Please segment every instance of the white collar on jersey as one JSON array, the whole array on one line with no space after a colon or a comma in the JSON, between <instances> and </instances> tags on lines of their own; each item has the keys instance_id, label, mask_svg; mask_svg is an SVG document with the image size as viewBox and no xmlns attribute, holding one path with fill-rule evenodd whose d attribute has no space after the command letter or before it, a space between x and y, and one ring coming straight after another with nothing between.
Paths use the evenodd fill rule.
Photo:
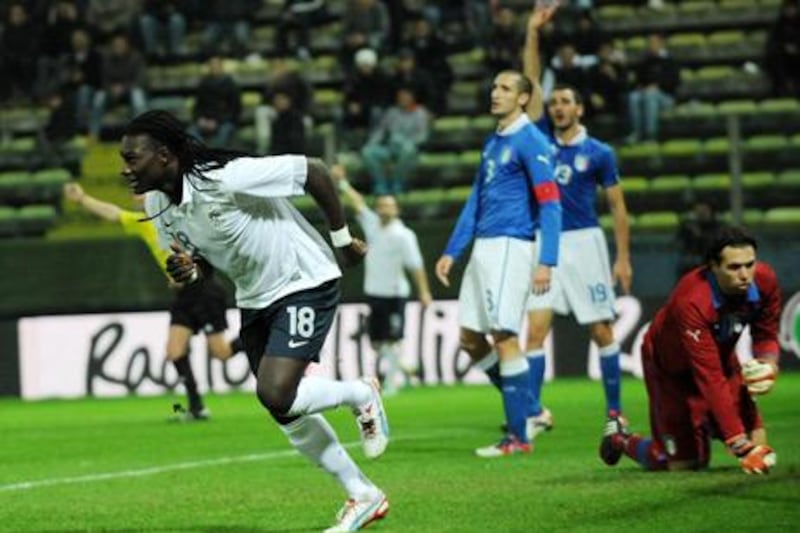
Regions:
<instances>
[{"instance_id":1,"label":"white collar on jersey","mask_svg":"<svg viewBox=\"0 0 800 533\"><path fill-rule=\"evenodd\" d=\"M501 136L508 136L513 134L522 129L525 125L530 123L530 120L526 113L523 112L515 121L508 125L502 130L497 130L497 134Z\"/></svg>"},{"instance_id":2,"label":"white collar on jersey","mask_svg":"<svg viewBox=\"0 0 800 533\"><path fill-rule=\"evenodd\" d=\"M583 142L588 138L588 132L584 125L578 125L578 133L571 139L567 142L563 142L558 136L554 136L556 141L558 145L563 146L575 146Z\"/></svg>"}]
</instances>

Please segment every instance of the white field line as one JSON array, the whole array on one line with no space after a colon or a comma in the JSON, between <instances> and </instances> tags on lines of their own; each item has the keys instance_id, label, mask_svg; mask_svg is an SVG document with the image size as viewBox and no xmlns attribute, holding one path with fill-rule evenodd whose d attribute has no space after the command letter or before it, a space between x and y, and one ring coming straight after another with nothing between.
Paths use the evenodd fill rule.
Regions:
<instances>
[{"instance_id":1,"label":"white field line","mask_svg":"<svg viewBox=\"0 0 800 533\"><path fill-rule=\"evenodd\" d=\"M284 450L233 456L225 456L213 459L182 462L138 469L109 472L69 477L48 478L0 485L0 492L13 492L52 486L89 483L117 479L150 476L175 471L195 469L240 463L275 460L300 455L295 449ZM437 437L433 434L424 435L397 437L392 437L391 441L406 440L419 440ZM360 441L342 444L346 449L360 445Z\"/></svg>"}]
</instances>

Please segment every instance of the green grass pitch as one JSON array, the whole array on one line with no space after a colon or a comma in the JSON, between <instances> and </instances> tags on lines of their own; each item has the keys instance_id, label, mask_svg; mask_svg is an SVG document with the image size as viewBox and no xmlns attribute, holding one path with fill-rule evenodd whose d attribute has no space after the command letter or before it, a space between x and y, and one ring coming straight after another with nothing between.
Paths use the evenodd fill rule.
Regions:
<instances>
[{"instance_id":1,"label":"green grass pitch","mask_svg":"<svg viewBox=\"0 0 800 533\"><path fill-rule=\"evenodd\" d=\"M540 437L532 456L487 460L473 457L473 448L498 440L501 409L498 393L486 386L412 389L386 400L394 439L383 458L368 463L360 452L353 418L344 408L328 416L360 466L390 497L391 509L387 519L370 527L370 531L402 532L435 531L726 531L793 530L800 522L800 374L782 374L773 393L760 400L771 443L778 453L778 466L770 476L746 476L718 443L714 446L711 470L697 473L647 473L625 458L615 469L604 466L596 455L603 419L601 386L584 379L559 379L545 388L545 401L554 413L556 429ZM0 400L0 531L32 531L285 532L318 531L332 524L344 496L332 479L292 452L281 433L260 408L252 392L207 397L214 416L208 423L178 424L165 422L173 397L33 402ZM625 379L623 398L634 429L647 430L646 399L641 381Z\"/></svg>"}]
</instances>

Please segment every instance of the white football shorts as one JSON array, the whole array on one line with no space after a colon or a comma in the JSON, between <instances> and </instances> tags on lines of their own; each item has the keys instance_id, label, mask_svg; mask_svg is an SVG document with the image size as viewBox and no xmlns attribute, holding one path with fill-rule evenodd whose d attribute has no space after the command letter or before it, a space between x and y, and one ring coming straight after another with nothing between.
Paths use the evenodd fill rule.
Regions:
<instances>
[{"instance_id":1,"label":"white football shorts","mask_svg":"<svg viewBox=\"0 0 800 533\"><path fill-rule=\"evenodd\" d=\"M459 320L462 327L475 331L485 333L496 331L519 332L526 308L527 297L531 291L531 279L536 255L533 242L509 237L477 238L474 243L470 259L464 273L459 296Z\"/></svg>"},{"instance_id":2,"label":"white football shorts","mask_svg":"<svg viewBox=\"0 0 800 533\"><path fill-rule=\"evenodd\" d=\"M573 313L577 322L582 325L603 321L609 321L615 318L614 304L615 298L607 244L604 232L601 228L595 227L566 231L561 234L560 241L558 266L552 272L551 288L547 293L540 295L530 294L527 310L550 309L559 314L566 315ZM535 253L538 258L538 245Z\"/></svg>"}]
</instances>

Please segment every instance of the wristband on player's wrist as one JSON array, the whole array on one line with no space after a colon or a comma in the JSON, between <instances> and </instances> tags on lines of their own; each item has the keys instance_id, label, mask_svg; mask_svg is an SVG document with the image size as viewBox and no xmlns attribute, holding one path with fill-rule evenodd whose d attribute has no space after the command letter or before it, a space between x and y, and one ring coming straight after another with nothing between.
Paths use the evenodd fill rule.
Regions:
<instances>
[{"instance_id":1,"label":"wristband on player's wrist","mask_svg":"<svg viewBox=\"0 0 800 533\"><path fill-rule=\"evenodd\" d=\"M349 229L346 225L341 228L337 230L330 231L331 241L334 247L339 248L348 246L352 243L353 239L349 231Z\"/></svg>"}]
</instances>

